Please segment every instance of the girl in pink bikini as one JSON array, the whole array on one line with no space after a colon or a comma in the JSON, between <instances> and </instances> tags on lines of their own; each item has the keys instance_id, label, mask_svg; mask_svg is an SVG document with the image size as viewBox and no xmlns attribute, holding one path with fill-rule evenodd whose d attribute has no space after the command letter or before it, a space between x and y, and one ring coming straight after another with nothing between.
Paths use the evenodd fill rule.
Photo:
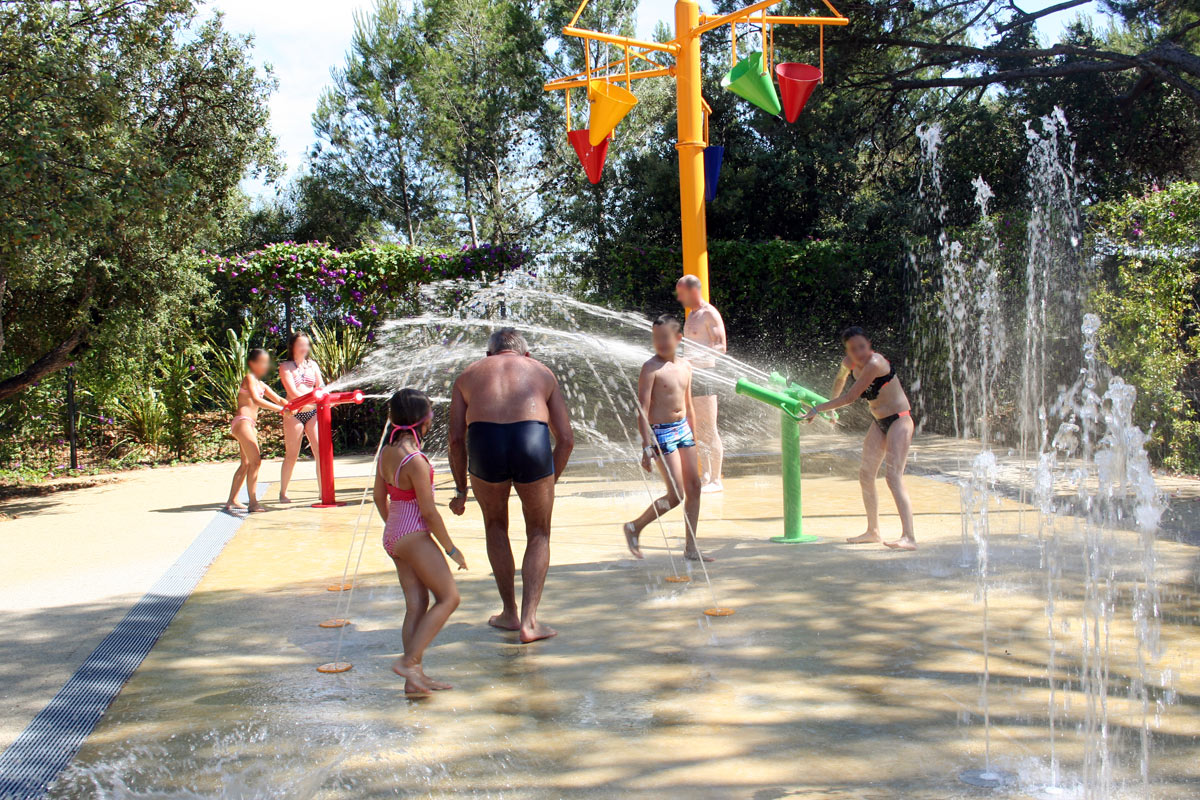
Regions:
<instances>
[{"instance_id":1,"label":"girl in pink bikini","mask_svg":"<svg viewBox=\"0 0 1200 800\"><path fill-rule=\"evenodd\" d=\"M235 509L247 508L235 499L244 482L247 490L249 512L258 512L266 510L256 498L257 478L261 462L261 455L257 440L257 429L256 425L258 409L265 408L287 414L283 407L286 402L261 380L270 367L270 358L265 350L256 348L249 352L247 362L248 372L242 380L238 394L238 410L231 422L231 434L239 442L241 462L233 478L230 494L224 509L229 514Z\"/></svg>"},{"instance_id":2,"label":"girl in pink bikini","mask_svg":"<svg viewBox=\"0 0 1200 800\"><path fill-rule=\"evenodd\" d=\"M319 366L310 358L311 344L309 337L301 331L294 331L288 339L287 350L288 359L279 365L279 374L289 402L325 385ZM319 486L321 481L320 462L318 456L318 432L316 405L312 404L304 407L284 420L285 454L280 476L280 503L289 503L288 488L300 451L303 438L307 436L314 458Z\"/></svg>"},{"instance_id":3,"label":"girl in pink bikini","mask_svg":"<svg viewBox=\"0 0 1200 800\"><path fill-rule=\"evenodd\" d=\"M394 394L389 402L390 433L387 444L381 448L374 485L374 502L384 522L383 547L395 564L406 602L406 612L402 630L404 655L393 663L392 670L405 679L405 692L409 695L425 695L434 690L451 689L451 685L434 680L424 674L422 664L423 653L459 604L459 596L453 576L438 546L463 570L468 569L463 554L452 542L434 500L433 468L420 446L432 423L432 405L425 392L407 387ZM430 592L435 600L429 605Z\"/></svg>"}]
</instances>

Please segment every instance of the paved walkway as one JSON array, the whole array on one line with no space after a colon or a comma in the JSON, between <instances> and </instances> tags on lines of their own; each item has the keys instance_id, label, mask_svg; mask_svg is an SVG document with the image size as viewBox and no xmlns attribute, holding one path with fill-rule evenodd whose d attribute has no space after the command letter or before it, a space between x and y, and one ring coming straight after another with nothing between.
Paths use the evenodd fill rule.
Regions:
<instances>
[{"instance_id":1,"label":"paved walkway","mask_svg":"<svg viewBox=\"0 0 1200 800\"><path fill-rule=\"evenodd\" d=\"M378 546L379 523L369 516L362 567L340 655L356 665L342 676L319 675L314 667L335 657L343 632L317 628L341 596L325 591L341 575L358 505L320 511L298 506L253 517L227 547L90 738L52 797L95 798L98 786L127 797L376 798L707 798L821 800L943 800L980 796L955 779L960 770L983 765L984 730L980 723L981 621L975 572L963 568L957 487L917 476L911 482L922 549L914 555L840 543L863 526L854 461L811 453L805 456L805 527L823 540L805 545L770 544L781 523L776 458L730 460L725 494L704 497L700 540L719 560L710 567L718 602L738 610L731 618L711 619L700 613L714 601L698 571L689 585L665 583L671 565L656 527L645 531L646 561L634 562L625 551L619 525L647 502L646 487L628 464L573 468L561 486L543 616L561 636L528 647L483 623L497 608L476 505L449 524L472 569L458 576L464 602L425 659L430 672L458 686L421 703L407 702L388 666L398 651L402 601L392 566ZM992 508L991 675L993 764L1020 777L1016 785L992 797L1022 799L1048 779L1045 598L1038 543L1018 504L1005 499ZM1157 715L1152 766L1157 800L1193 798L1200 783L1195 548L1167 542L1159 548L1165 655L1175 695ZM1066 628L1057 646L1060 714L1057 752L1068 782L1080 776L1087 743L1079 732L1088 701L1078 685L1081 554L1071 524L1064 524L1057 615ZM1115 771L1140 796L1136 778L1140 709L1126 694L1136 669L1127 590L1137 571L1136 540L1117 535L1119 599L1112 623L1109 707ZM339 465L339 499L356 501L367 482L363 461ZM897 520L884 495L884 533L896 534ZM675 511L666 530L676 548L682 531ZM438 502L450 497L443 471Z\"/></svg>"},{"instance_id":2,"label":"paved walkway","mask_svg":"<svg viewBox=\"0 0 1200 800\"><path fill-rule=\"evenodd\" d=\"M124 473L111 482L90 488L4 502L0 509L9 518L0 521L0 663L0 751L7 747L131 608L187 548L220 507L227 492L234 467L233 463L182 466ZM279 461L264 465L260 481L278 481ZM298 465L297 479L313 479L311 460ZM311 497L311 485L301 482L295 500Z\"/></svg>"}]
</instances>

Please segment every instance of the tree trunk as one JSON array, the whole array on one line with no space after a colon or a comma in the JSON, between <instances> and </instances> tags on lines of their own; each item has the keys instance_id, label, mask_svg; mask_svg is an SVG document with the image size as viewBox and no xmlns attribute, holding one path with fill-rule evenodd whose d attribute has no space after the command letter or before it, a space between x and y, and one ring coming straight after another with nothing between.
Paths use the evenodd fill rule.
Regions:
<instances>
[{"instance_id":1,"label":"tree trunk","mask_svg":"<svg viewBox=\"0 0 1200 800\"><path fill-rule=\"evenodd\" d=\"M0 381L0 401L6 400L48 376L68 366L72 359L85 344L88 328L86 324L82 324L76 328L60 343L34 362L22 372Z\"/></svg>"},{"instance_id":2,"label":"tree trunk","mask_svg":"<svg viewBox=\"0 0 1200 800\"><path fill-rule=\"evenodd\" d=\"M400 176L405 220L407 229L408 243L410 247L415 246L415 235L411 212L411 205L407 177L407 170L402 161L400 168Z\"/></svg>"},{"instance_id":3,"label":"tree trunk","mask_svg":"<svg viewBox=\"0 0 1200 800\"><path fill-rule=\"evenodd\" d=\"M470 159L468 155L467 163L463 172L464 197L467 219L468 218L472 247L478 248L478 235L477 226L472 199L471 184Z\"/></svg>"}]
</instances>

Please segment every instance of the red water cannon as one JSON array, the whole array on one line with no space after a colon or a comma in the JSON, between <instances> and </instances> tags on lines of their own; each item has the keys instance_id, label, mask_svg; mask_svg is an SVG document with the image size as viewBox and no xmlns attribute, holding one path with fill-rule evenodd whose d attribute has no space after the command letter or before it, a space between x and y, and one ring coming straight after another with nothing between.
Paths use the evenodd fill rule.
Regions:
<instances>
[{"instance_id":1,"label":"red water cannon","mask_svg":"<svg viewBox=\"0 0 1200 800\"><path fill-rule=\"evenodd\" d=\"M319 476L320 493L319 501L312 506L318 508L334 507L338 505L335 499L333 466L333 450L331 432L331 410L333 406L350 403L363 404L364 396L361 390L338 392L329 392L322 388L318 388L290 402L284 407L289 411L294 412L306 406L315 404L317 409Z\"/></svg>"}]
</instances>

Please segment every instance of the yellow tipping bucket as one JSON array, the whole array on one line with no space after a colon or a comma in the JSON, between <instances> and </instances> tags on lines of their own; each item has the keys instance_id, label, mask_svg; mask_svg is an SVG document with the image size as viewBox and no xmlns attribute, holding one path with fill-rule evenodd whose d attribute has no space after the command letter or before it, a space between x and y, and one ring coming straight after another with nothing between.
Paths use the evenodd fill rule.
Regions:
<instances>
[{"instance_id":1,"label":"yellow tipping bucket","mask_svg":"<svg viewBox=\"0 0 1200 800\"><path fill-rule=\"evenodd\" d=\"M627 89L609 81L591 80L589 84L589 99L591 106L589 121L589 144L595 148L610 135L618 124L638 102L637 97Z\"/></svg>"}]
</instances>

